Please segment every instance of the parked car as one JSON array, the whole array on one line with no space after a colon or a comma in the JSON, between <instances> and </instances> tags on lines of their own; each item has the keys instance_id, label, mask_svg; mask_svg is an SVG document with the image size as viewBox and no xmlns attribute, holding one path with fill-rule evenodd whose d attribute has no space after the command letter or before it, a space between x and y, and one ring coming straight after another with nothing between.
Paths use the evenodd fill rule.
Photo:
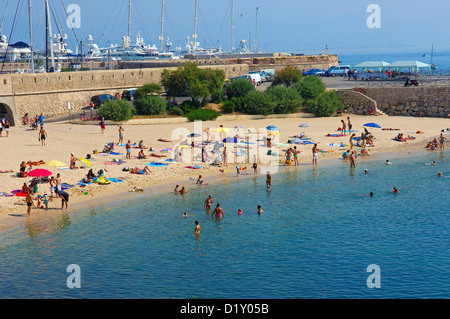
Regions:
<instances>
[{"instance_id":1,"label":"parked car","mask_svg":"<svg viewBox=\"0 0 450 319\"><path fill-rule=\"evenodd\" d=\"M315 69L310 69L303 72L303 75L313 75L320 76L324 74L324 71L323 70L318 68L313 68Z\"/></svg>"},{"instance_id":2,"label":"parked car","mask_svg":"<svg viewBox=\"0 0 450 319\"><path fill-rule=\"evenodd\" d=\"M122 95L122 99L130 101L134 100L133 96L134 94L137 89L138 88L131 88L133 89L128 89L123 91Z\"/></svg>"},{"instance_id":3,"label":"parked car","mask_svg":"<svg viewBox=\"0 0 450 319\"><path fill-rule=\"evenodd\" d=\"M348 65L342 65L338 66L334 66L330 67L326 72L325 70L325 75L329 77L333 77L338 75L344 77L342 76L346 76L349 70L351 70L351 67Z\"/></svg>"},{"instance_id":4,"label":"parked car","mask_svg":"<svg viewBox=\"0 0 450 319\"><path fill-rule=\"evenodd\" d=\"M96 95L91 98L91 101L95 109L101 106L106 102L110 100L117 100L117 98L109 94L103 94L101 95Z\"/></svg>"}]
</instances>

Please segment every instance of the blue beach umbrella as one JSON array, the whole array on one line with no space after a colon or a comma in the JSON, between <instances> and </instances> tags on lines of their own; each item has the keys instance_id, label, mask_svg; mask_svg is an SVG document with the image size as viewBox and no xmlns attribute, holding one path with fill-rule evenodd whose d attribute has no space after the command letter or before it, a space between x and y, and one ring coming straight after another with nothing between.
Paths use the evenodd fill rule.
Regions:
<instances>
[{"instance_id":1,"label":"blue beach umbrella","mask_svg":"<svg viewBox=\"0 0 450 319\"><path fill-rule=\"evenodd\" d=\"M310 125L305 123L303 123L298 126L300 127L310 127Z\"/></svg>"},{"instance_id":2,"label":"blue beach umbrella","mask_svg":"<svg viewBox=\"0 0 450 319\"><path fill-rule=\"evenodd\" d=\"M200 134L196 133L192 133L188 135L188 137L192 137L201 136Z\"/></svg>"},{"instance_id":3,"label":"blue beach umbrella","mask_svg":"<svg viewBox=\"0 0 450 319\"><path fill-rule=\"evenodd\" d=\"M271 125L265 128L268 130L279 130L279 128L273 125Z\"/></svg>"},{"instance_id":4,"label":"blue beach umbrella","mask_svg":"<svg viewBox=\"0 0 450 319\"><path fill-rule=\"evenodd\" d=\"M381 128L382 127L375 123L367 123L362 126L364 126L377 128Z\"/></svg>"},{"instance_id":5,"label":"blue beach umbrella","mask_svg":"<svg viewBox=\"0 0 450 319\"><path fill-rule=\"evenodd\" d=\"M236 143L238 142L236 138L232 137L228 137L222 140L224 141L222 142L227 143Z\"/></svg>"}]
</instances>

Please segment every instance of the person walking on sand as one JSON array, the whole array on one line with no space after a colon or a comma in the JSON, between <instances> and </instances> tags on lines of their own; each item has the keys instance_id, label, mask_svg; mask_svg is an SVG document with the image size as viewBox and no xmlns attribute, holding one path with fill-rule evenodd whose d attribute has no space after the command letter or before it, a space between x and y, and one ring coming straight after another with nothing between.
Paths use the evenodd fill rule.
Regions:
<instances>
[{"instance_id":1,"label":"person walking on sand","mask_svg":"<svg viewBox=\"0 0 450 319\"><path fill-rule=\"evenodd\" d=\"M77 169L76 165L77 157L72 153L71 152L70 161L70 169Z\"/></svg>"},{"instance_id":2,"label":"person walking on sand","mask_svg":"<svg viewBox=\"0 0 450 319\"><path fill-rule=\"evenodd\" d=\"M41 146L42 146L46 145L45 140L46 142L47 133L43 127L42 125L39 131L39 141L41 141Z\"/></svg>"},{"instance_id":3,"label":"person walking on sand","mask_svg":"<svg viewBox=\"0 0 450 319\"><path fill-rule=\"evenodd\" d=\"M101 129L101 133L104 134L105 126L105 120L103 116L102 118L99 124L100 124Z\"/></svg>"},{"instance_id":4,"label":"person walking on sand","mask_svg":"<svg viewBox=\"0 0 450 319\"><path fill-rule=\"evenodd\" d=\"M117 143L122 144L123 142L123 134L124 128L123 130L122 126L119 126L118 133L119 131L119 142Z\"/></svg>"},{"instance_id":5,"label":"person walking on sand","mask_svg":"<svg viewBox=\"0 0 450 319\"><path fill-rule=\"evenodd\" d=\"M342 135L346 135L346 124L344 120L341 120L342 125L341 129Z\"/></svg>"},{"instance_id":6,"label":"person walking on sand","mask_svg":"<svg viewBox=\"0 0 450 319\"><path fill-rule=\"evenodd\" d=\"M227 165L227 151L226 147L224 147L223 154L223 164L225 167L229 167Z\"/></svg>"},{"instance_id":7,"label":"person walking on sand","mask_svg":"<svg viewBox=\"0 0 450 319\"><path fill-rule=\"evenodd\" d=\"M131 158L131 142L129 139L128 141L125 147L126 147L126 158L129 159Z\"/></svg>"},{"instance_id":8,"label":"person walking on sand","mask_svg":"<svg viewBox=\"0 0 450 319\"><path fill-rule=\"evenodd\" d=\"M4 128L6 135L7 138L9 136L10 124L10 123L7 119L4 125Z\"/></svg>"},{"instance_id":9,"label":"person walking on sand","mask_svg":"<svg viewBox=\"0 0 450 319\"><path fill-rule=\"evenodd\" d=\"M354 138L356 134L354 133L353 133L350 138L349 140L350 146L350 150L352 150L354 146L353 142L353 138Z\"/></svg>"},{"instance_id":10,"label":"person walking on sand","mask_svg":"<svg viewBox=\"0 0 450 319\"><path fill-rule=\"evenodd\" d=\"M31 211L32 207L34 207L35 206L30 192L28 192L26 197L27 209L27 216L30 216Z\"/></svg>"},{"instance_id":11,"label":"person walking on sand","mask_svg":"<svg viewBox=\"0 0 450 319\"><path fill-rule=\"evenodd\" d=\"M352 132L352 125L350 119L350 117L347 117L347 121L348 125L347 124L349 133L350 135Z\"/></svg>"},{"instance_id":12,"label":"person walking on sand","mask_svg":"<svg viewBox=\"0 0 450 319\"><path fill-rule=\"evenodd\" d=\"M313 157L313 161L312 159L313 166L317 166L318 152L317 143L315 143L313 148L312 151Z\"/></svg>"}]
</instances>

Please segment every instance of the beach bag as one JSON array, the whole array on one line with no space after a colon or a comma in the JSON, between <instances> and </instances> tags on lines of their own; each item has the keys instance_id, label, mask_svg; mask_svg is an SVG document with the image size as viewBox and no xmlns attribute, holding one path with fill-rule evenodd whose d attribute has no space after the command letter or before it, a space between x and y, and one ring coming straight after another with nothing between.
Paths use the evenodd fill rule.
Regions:
<instances>
[{"instance_id":1,"label":"beach bag","mask_svg":"<svg viewBox=\"0 0 450 319\"><path fill-rule=\"evenodd\" d=\"M91 154L87 154L86 157L86 159L91 159Z\"/></svg>"}]
</instances>

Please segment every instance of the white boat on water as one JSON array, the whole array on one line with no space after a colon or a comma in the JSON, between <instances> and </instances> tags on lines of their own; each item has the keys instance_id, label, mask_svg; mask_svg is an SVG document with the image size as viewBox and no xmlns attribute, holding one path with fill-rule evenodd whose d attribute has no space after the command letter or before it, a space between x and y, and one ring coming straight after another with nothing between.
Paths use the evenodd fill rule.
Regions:
<instances>
[{"instance_id":1,"label":"white boat on water","mask_svg":"<svg viewBox=\"0 0 450 319\"><path fill-rule=\"evenodd\" d=\"M18 42L13 44L9 44L6 36L2 35L0 37L0 60L4 60L7 62L15 62L21 60L26 60L29 56L31 54L31 50L29 45L23 42Z\"/></svg>"}]
</instances>

